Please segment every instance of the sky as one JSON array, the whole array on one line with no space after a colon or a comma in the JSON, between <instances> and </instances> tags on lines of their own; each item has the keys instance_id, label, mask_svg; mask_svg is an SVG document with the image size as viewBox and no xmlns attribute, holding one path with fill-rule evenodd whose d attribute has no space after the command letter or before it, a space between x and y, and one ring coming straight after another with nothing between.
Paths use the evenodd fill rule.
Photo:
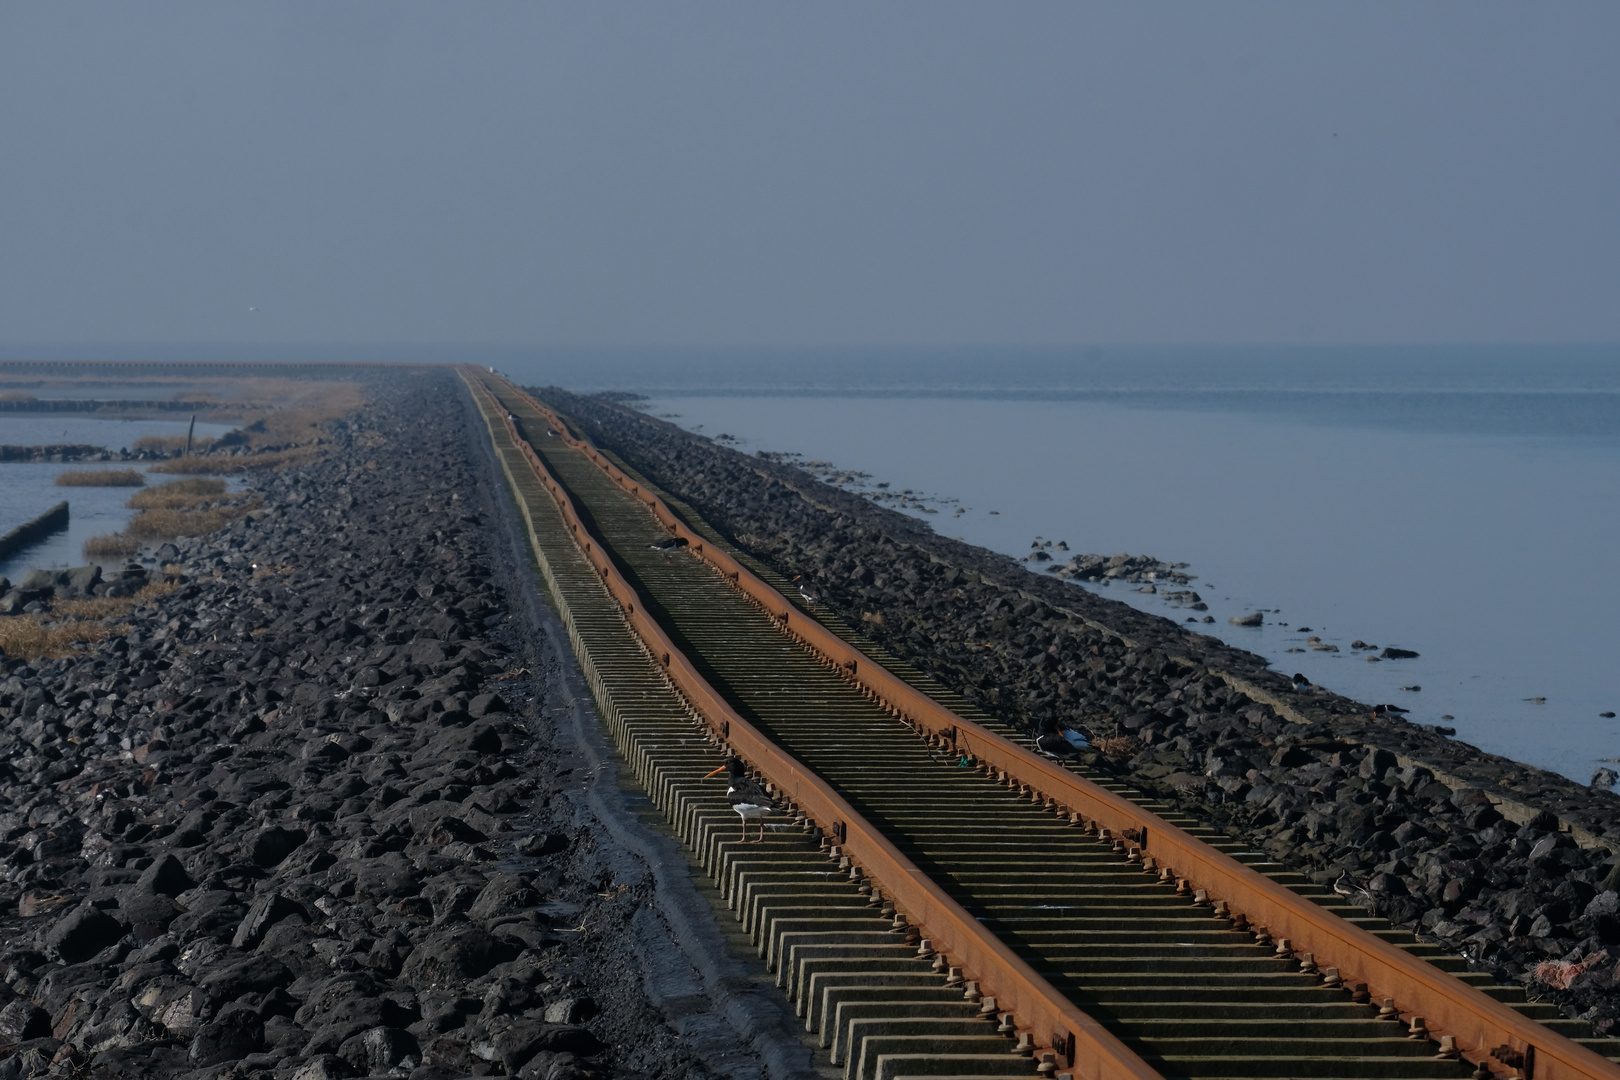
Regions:
<instances>
[{"instance_id":1,"label":"sky","mask_svg":"<svg viewBox=\"0 0 1620 1080\"><path fill-rule=\"evenodd\" d=\"M0 3L0 355L47 347L167 344L579 347L1620 341L1620 4L1282 3L885 2L479 3Z\"/></svg>"}]
</instances>

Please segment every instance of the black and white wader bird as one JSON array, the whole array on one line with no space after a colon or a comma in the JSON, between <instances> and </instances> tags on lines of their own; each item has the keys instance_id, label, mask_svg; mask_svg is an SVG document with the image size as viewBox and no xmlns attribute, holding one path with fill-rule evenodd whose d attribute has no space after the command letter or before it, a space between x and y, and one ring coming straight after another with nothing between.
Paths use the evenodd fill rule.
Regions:
<instances>
[{"instance_id":1,"label":"black and white wader bird","mask_svg":"<svg viewBox=\"0 0 1620 1080\"><path fill-rule=\"evenodd\" d=\"M732 756L727 759L726 763L705 776L705 780L723 772L727 772L729 783L727 794L728 801L742 820L742 831L741 842L747 843L747 825L750 820L757 820L759 824L758 844L765 840L764 818L777 809L777 804L762 787L746 775L746 766L740 757Z\"/></svg>"}]
</instances>

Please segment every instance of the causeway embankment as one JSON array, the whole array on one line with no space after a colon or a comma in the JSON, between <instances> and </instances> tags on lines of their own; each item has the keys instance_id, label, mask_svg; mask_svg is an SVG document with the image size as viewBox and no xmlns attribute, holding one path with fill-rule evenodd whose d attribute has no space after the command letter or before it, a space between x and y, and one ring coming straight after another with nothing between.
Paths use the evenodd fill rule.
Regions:
<instances>
[{"instance_id":1,"label":"causeway embankment","mask_svg":"<svg viewBox=\"0 0 1620 1080\"><path fill-rule=\"evenodd\" d=\"M580 424L586 435L719 528L739 546L788 576L801 576L822 603L874 640L987 710L1033 730L1049 719L1087 725L1107 750L1093 762L1185 807L1417 932L1444 943L1504 980L1520 980L1606 1031L1614 1027L1620 938L1620 801L1614 795L1493 754L1321 688L1298 689L1261 658L1169 621L1032 571L1010 558L937 535L926 524L820 481L787 462L742 454L603 397L535 390Z\"/></svg>"},{"instance_id":2,"label":"causeway embankment","mask_svg":"<svg viewBox=\"0 0 1620 1080\"><path fill-rule=\"evenodd\" d=\"M145 587L40 602L103 606L105 636L56 658L0 658L0 1075L230 1078L511 1075L536 1078L760 1076L766 1043L808 1054L741 986L707 986L667 916L711 918L672 842L647 829L623 800L565 641L539 595L478 419L453 371L437 368L370 379L366 406L329 426L319 459L243 473L260 509L215 534L165 545Z\"/></svg>"}]
</instances>

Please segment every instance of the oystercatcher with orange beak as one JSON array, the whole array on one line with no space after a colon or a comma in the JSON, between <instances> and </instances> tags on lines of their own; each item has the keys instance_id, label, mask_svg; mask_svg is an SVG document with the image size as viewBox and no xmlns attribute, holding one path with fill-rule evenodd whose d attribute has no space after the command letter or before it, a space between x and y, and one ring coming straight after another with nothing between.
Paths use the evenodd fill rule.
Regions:
<instances>
[{"instance_id":1,"label":"oystercatcher with orange beak","mask_svg":"<svg viewBox=\"0 0 1620 1080\"><path fill-rule=\"evenodd\" d=\"M747 843L747 823L751 820L759 821L759 837L756 843L764 843L764 818L777 809L777 804L761 786L747 776L745 763L740 757L730 756L724 765L705 775L705 779L727 772L729 783L727 794L728 801L742 820L742 831L741 842Z\"/></svg>"}]
</instances>

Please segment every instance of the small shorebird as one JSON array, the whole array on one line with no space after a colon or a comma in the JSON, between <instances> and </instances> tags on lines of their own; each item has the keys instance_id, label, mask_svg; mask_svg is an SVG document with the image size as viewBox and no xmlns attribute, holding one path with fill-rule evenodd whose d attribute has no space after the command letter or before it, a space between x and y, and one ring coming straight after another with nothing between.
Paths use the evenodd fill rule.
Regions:
<instances>
[{"instance_id":1,"label":"small shorebird","mask_svg":"<svg viewBox=\"0 0 1620 1080\"><path fill-rule=\"evenodd\" d=\"M819 602L820 598L819 594L809 583L799 584L799 592L802 598L808 603L813 605ZM802 581L802 574L792 579L793 581L798 582Z\"/></svg>"},{"instance_id":2,"label":"small shorebird","mask_svg":"<svg viewBox=\"0 0 1620 1080\"><path fill-rule=\"evenodd\" d=\"M1072 729L1061 728L1055 719L1049 719L1045 724L1042 732L1035 740L1036 749L1043 754L1058 759L1065 759L1073 756L1081 750L1090 748L1089 742L1083 734Z\"/></svg>"},{"instance_id":3,"label":"small shorebird","mask_svg":"<svg viewBox=\"0 0 1620 1080\"><path fill-rule=\"evenodd\" d=\"M1292 677L1292 682L1295 690L1302 692L1308 689L1313 685L1308 678L1301 673L1295 673Z\"/></svg>"},{"instance_id":4,"label":"small shorebird","mask_svg":"<svg viewBox=\"0 0 1620 1080\"><path fill-rule=\"evenodd\" d=\"M740 757L730 756L724 764L705 775L704 780L716 776L723 772L728 773L729 786L727 792L728 801L742 820L742 831L741 842L747 843L747 824L749 820L759 820L759 838L755 843L764 843L764 818L777 809L775 801L766 793L762 787L747 776L745 764Z\"/></svg>"}]
</instances>

